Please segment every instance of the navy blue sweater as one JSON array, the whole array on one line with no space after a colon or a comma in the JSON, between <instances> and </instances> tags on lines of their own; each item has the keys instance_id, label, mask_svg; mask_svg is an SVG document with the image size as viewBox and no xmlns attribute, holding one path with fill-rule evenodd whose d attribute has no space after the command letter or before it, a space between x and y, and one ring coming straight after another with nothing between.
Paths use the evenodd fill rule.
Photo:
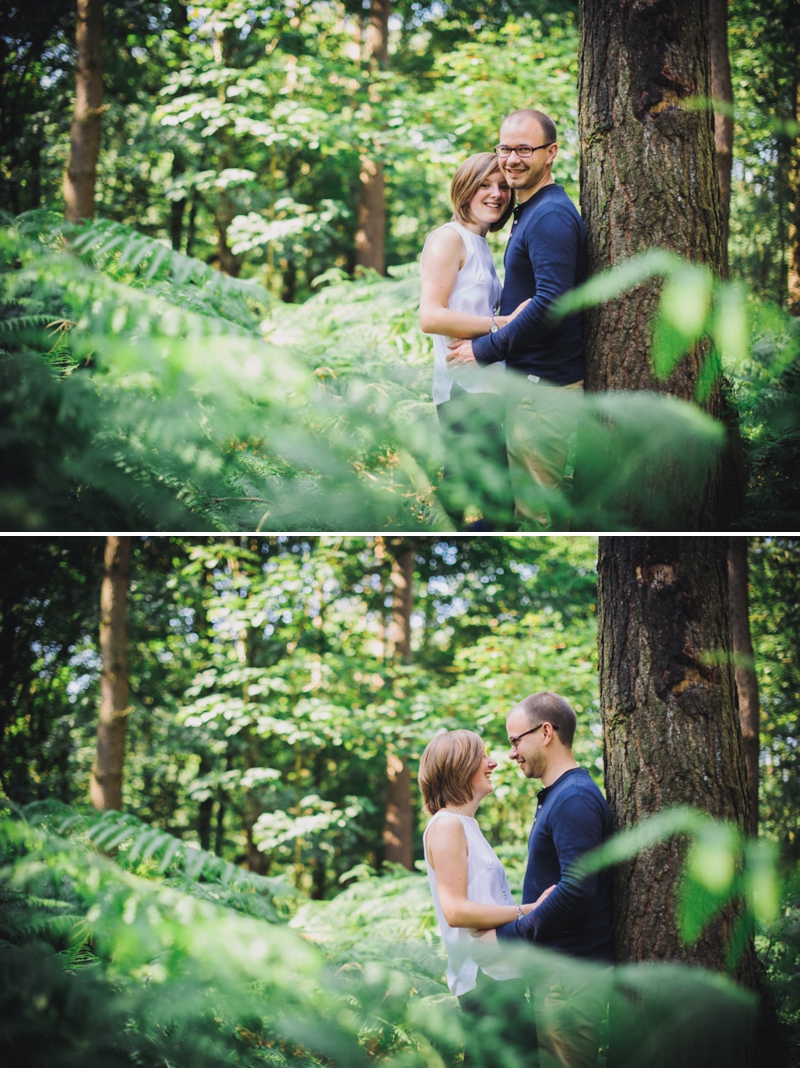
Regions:
<instances>
[{"instance_id":1,"label":"navy blue sweater","mask_svg":"<svg viewBox=\"0 0 800 1068\"><path fill-rule=\"evenodd\" d=\"M500 314L509 314L524 300L532 298L531 302L517 318L498 332L473 340L473 352L480 365L505 360L509 368L527 375L534 375L548 383L561 386L572 384L584 378L584 353L582 315L575 314L554 324L548 314L552 303L560 296L584 282L588 275L586 230L578 212L560 184L549 184L514 209L514 221L505 254L505 277Z\"/></svg>"},{"instance_id":2,"label":"navy blue sweater","mask_svg":"<svg viewBox=\"0 0 800 1068\"><path fill-rule=\"evenodd\" d=\"M523 888L523 904L535 901L545 889L554 884L556 888L541 905L526 916L496 929L500 939L520 938L579 957L613 961L611 914L611 871L607 868L579 882L571 876L570 866L585 853L599 845L612 833L611 813L604 797L585 769L577 768L568 771L539 793L537 809L529 840L529 857Z\"/></svg>"}]
</instances>

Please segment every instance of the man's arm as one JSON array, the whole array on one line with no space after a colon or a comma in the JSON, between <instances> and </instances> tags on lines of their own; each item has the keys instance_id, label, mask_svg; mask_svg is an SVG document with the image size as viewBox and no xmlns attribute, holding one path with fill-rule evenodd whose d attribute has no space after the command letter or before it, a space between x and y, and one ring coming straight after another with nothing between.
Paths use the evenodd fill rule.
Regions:
<instances>
[{"instance_id":1,"label":"man's arm","mask_svg":"<svg viewBox=\"0 0 800 1068\"><path fill-rule=\"evenodd\" d=\"M533 941L549 940L570 929L579 921L597 892L599 875L595 873L578 882L570 870L582 856L602 843L604 831L602 814L599 807L585 793L566 796L550 818L553 837L562 876L555 889L540 906L526 916L497 929L498 938L517 937ZM507 931L510 927L515 929L513 934Z\"/></svg>"},{"instance_id":2,"label":"man's arm","mask_svg":"<svg viewBox=\"0 0 800 1068\"><path fill-rule=\"evenodd\" d=\"M478 364L485 365L505 359L513 366L513 355L530 347L532 340L545 338L557 325L549 317L550 308L556 299L573 288L577 263L579 235L573 221L557 209L546 213L536 222L528 236L528 252L536 283L536 293L527 306L514 320L495 333L475 339L472 343L472 352Z\"/></svg>"}]
</instances>

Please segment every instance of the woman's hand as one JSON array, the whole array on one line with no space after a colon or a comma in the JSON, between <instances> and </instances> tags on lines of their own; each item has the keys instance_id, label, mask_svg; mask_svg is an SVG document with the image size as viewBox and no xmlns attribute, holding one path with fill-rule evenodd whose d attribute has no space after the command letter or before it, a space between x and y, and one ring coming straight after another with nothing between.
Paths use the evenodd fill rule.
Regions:
<instances>
[{"instance_id":1,"label":"woman's hand","mask_svg":"<svg viewBox=\"0 0 800 1068\"><path fill-rule=\"evenodd\" d=\"M511 322L529 304L532 298L528 298L517 306L511 314L503 316L497 316L495 320L500 328Z\"/></svg>"},{"instance_id":2,"label":"woman's hand","mask_svg":"<svg viewBox=\"0 0 800 1068\"><path fill-rule=\"evenodd\" d=\"M556 888L557 883L545 889L535 902L520 906L525 916L539 906Z\"/></svg>"}]
</instances>

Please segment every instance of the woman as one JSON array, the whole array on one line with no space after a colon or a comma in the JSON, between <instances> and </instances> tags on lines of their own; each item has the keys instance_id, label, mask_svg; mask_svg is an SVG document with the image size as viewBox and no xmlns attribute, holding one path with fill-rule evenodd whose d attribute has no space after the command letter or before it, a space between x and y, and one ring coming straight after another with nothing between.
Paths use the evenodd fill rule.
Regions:
<instances>
[{"instance_id":1,"label":"woman","mask_svg":"<svg viewBox=\"0 0 800 1068\"><path fill-rule=\"evenodd\" d=\"M502 229L513 210L512 193L502 175L495 154L486 152L471 156L458 168L451 182L450 195L454 211L452 220L428 235L421 258L420 324L423 331L433 335L434 359L433 398L445 437L447 453L441 491L445 509L459 523L467 507L478 504L484 516L483 530L513 526L513 498L509 478L503 426L503 363L473 371L449 371L446 364L447 344L453 338L474 338L499 329L518 314L524 303L509 316L494 315L502 291L485 234Z\"/></svg>"},{"instance_id":2,"label":"woman","mask_svg":"<svg viewBox=\"0 0 800 1068\"><path fill-rule=\"evenodd\" d=\"M548 888L536 903L519 906L513 903L503 865L482 834L474 817L480 802L494 791L490 776L497 764L487 755L482 737L468 730L456 730L437 734L426 748L421 759L419 781L426 808L432 817L423 836L425 859L437 917L448 957L447 979L449 988L468 1012L478 1011L481 998L467 996L486 981L479 976L479 971L495 980L519 980L519 973L501 960L495 949L494 960L487 958L485 946L470 935L470 929L494 928L513 921L535 908L555 887Z\"/></svg>"}]
</instances>

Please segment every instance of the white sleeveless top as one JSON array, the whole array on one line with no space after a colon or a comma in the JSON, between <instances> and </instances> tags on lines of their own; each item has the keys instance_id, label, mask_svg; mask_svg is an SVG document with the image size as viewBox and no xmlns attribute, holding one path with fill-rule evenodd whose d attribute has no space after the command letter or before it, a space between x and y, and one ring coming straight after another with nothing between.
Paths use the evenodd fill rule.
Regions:
<instances>
[{"instance_id":1,"label":"white sleeveless top","mask_svg":"<svg viewBox=\"0 0 800 1068\"><path fill-rule=\"evenodd\" d=\"M449 309L476 315L491 316L500 299L502 287L496 272L487 240L456 222L447 222L445 226L455 229L463 239L466 251L466 259L459 272L447 305ZM453 380L467 392L476 393L487 392L502 393L502 376L505 366L504 362L495 363L486 368L467 369L462 368L454 375L447 368L446 359L450 337L433 334L434 361L433 398L435 405L449 400Z\"/></svg>"},{"instance_id":2,"label":"white sleeveless top","mask_svg":"<svg viewBox=\"0 0 800 1068\"><path fill-rule=\"evenodd\" d=\"M484 973L497 980L519 978L522 974L497 958L497 950L477 941L470 934L469 929L450 927L444 917L439 898L436 873L429 863L426 838L429 827L445 810L441 809L431 818L423 835L424 854L435 910L448 958L447 979L449 988L454 995L461 995L475 988L479 967ZM485 904L514 905L503 865L483 835L475 819L451 812L462 821L468 845L468 876L467 899Z\"/></svg>"}]
</instances>

